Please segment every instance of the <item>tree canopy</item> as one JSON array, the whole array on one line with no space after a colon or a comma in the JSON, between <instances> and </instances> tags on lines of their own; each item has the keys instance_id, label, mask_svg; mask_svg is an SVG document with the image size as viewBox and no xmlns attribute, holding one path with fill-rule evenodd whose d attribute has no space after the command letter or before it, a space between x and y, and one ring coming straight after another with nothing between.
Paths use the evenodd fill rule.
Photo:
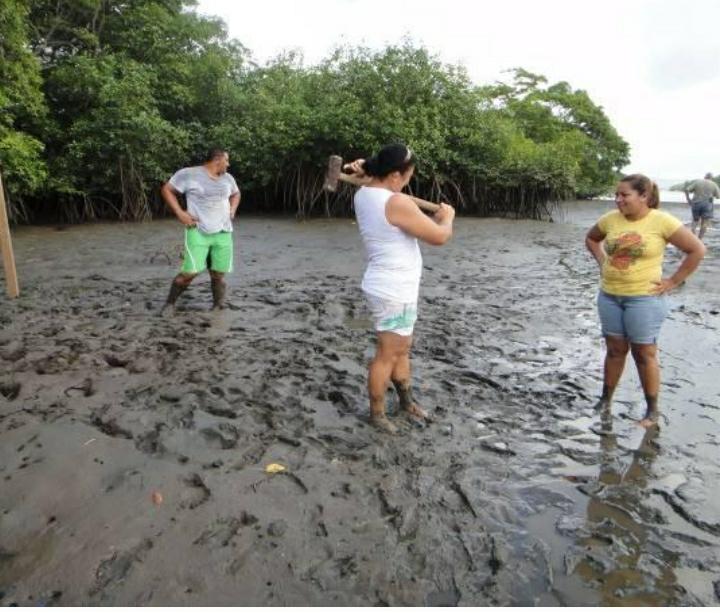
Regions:
<instances>
[{"instance_id":1,"label":"tree canopy","mask_svg":"<svg viewBox=\"0 0 720 613\"><path fill-rule=\"evenodd\" d=\"M29 48L28 3L23 0L5 0L0 6L0 164L5 180L12 191L21 197L39 192L48 179L42 137L47 128L46 120L47 110L42 90L40 63ZM11 204L10 217L18 217L18 209L12 206L13 200L9 200Z\"/></svg>"},{"instance_id":2,"label":"tree canopy","mask_svg":"<svg viewBox=\"0 0 720 613\"><path fill-rule=\"evenodd\" d=\"M408 142L420 159L411 190L428 199L452 201L462 213L542 217L551 201L575 195L586 197L604 193L628 160L629 149L598 105L586 93L563 82L548 85L546 78L518 68L511 72L509 82L477 86L462 67L444 64L426 49L407 40L379 51L362 48L339 48L318 65L305 66L300 54L286 53L262 66L253 62L249 50L228 37L223 21L198 15L189 0L5 0L0 9L0 159L15 220L59 219L77 221L95 218L146 219L163 211L157 189L177 168L199 162L203 150L218 145L230 150L232 171L243 189L243 207L302 215L350 213L349 189L329 198L320 189L328 155L366 156L390 141Z\"/></svg>"}]
</instances>

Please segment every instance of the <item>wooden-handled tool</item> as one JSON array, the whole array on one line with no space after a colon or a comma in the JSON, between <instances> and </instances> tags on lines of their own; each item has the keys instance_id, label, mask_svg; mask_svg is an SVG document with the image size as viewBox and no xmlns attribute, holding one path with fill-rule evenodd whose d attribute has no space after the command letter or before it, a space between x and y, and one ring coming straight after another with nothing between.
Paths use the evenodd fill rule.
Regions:
<instances>
[{"instance_id":1,"label":"wooden-handled tool","mask_svg":"<svg viewBox=\"0 0 720 613\"><path fill-rule=\"evenodd\" d=\"M0 248L2 255L8 297L15 298L19 296L19 288L12 245L11 237L9 228L8 217L1 176L0 177Z\"/></svg>"},{"instance_id":2,"label":"wooden-handled tool","mask_svg":"<svg viewBox=\"0 0 720 613\"><path fill-rule=\"evenodd\" d=\"M342 157L335 155L329 157L328 168L324 188L329 191L336 191L338 182L340 181L358 186L366 186L373 180L369 177L359 177L352 174L343 173L343 168ZM421 209L430 212L435 212L441 207L439 205L413 196L409 196Z\"/></svg>"}]
</instances>

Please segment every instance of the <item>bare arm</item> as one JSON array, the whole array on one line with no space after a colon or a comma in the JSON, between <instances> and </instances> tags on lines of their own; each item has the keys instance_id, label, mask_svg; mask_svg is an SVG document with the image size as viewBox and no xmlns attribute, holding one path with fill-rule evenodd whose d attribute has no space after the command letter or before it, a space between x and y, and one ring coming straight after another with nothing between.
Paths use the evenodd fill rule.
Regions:
<instances>
[{"instance_id":1,"label":"bare arm","mask_svg":"<svg viewBox=\"0 0 720 613\"><path fill-rule=\"evenodd\" d=\"M606 235L601 231L597 225L594 225L587 233L585 241L586 247L601 268L607 256L602 245L602 243Z\"/></svg>"},{"instance_id":2,"label":"bare arm","mask_svg":"<svg viewBox=\"0 0 720 613\"><path fill-rule=\"evenodd\" d=\"M686 184L683 190L688 204L691 204L691 199L690 192L694 192L694 182L690 182L692 183Z\"/></svg>"},{"instance_id":3,"label":"bare arm","mask_svg":"<svg viewBox=\"0 0 720 613\"><path fill-rule=\"evenodd\" d=\"M190 227L196 225L198 220L182 209L177 197L178 193L172 188L169 182L163 185L161 189L161 195L165 203L172 211L183 225Z\"/></svg>"},{"instance_id":4,"label":"bare arm","mask_svg":"<svg viewBox=\"0 0 720 613\"><path fill-rule=\"evenodd\" d=\"M231 195L229 200L230 204L230 218L232 219L234 218L241 199L241 195L240 190L234 194Z\"/></svg>"},{"instance_id":5,"label":"bare arm","mask_svg":"<svg viewBox=\"0 0 720 613\"><path fill-rule=\"evenodd\" d=\"M668 238L668 242L687 254L686 255L675 273L670 277L655 283L655 288L654 293L658 294L662 294L678 286L695 271L704 257L706 250L705 246L691 231L684 227L680 227Z\"/></svg>"},{"instance_id":6,"label":"bare arm","mask_svg":"<svg viewBox=\"0 0 720 613\"><path fill-rule=\"evenodd\" d=\"M387 202L385 212L386 218L389 223L403 230L409 234L431 245L439 246L447 242L453 234L453 221L455 214L454 208L447 204L442 203L439 210L430 218L422 212L410 197L404 194L395 194Z\"/></svg>"}]
</instances>

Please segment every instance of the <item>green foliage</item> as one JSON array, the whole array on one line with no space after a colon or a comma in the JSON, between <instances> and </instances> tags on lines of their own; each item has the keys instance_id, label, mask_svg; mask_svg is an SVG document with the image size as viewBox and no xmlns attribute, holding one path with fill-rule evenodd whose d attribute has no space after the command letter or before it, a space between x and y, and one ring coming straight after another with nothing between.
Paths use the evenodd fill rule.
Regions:
<instances>
[{"instance_id":1,"label":"green foliage","mask_svg":"<svg viewBox=\"0 0 720 613\"><path fill-rule=\"evenodd\" d=\"M496 108L494 98L486 89L475 88L462 68L444 65L426 51L407 43L376 52L365 49L340 49L318 66L306 69L297 55L283 55L267 66L248 72L242 80L242 93L219 131L240 158L235 163L247 189L271 210L278 207L311 215L320 202L316 195L329 152L342 152L347 159L367 155L389 141L401 140L410 144L420 160L412 190L429 198L449 200L467 212L540 216L547 200L556 200L572 191L581 154L578 142L571 147L565 134L559 142L537 142L525 134L504 110ZM349 213L349 200L343 197L323 204L325 213Z\"/></svg>"},{"instance_id":2,"label":"green foliage","mask_svg":"<svg viewBox=\"0 0 720 613\"><path fill-rule=\"evenodd\" d=\"M526 136L538 143L554 143L577 160L574 182L576 193L582 197L591 197L605 193L615 180L620 169L629 163L629 146L618 134L601 108L595 104L584 90L572 90L568 83L562 82L547 86L547 80L542 76L518 68L513 70L513 83L487 88L487 94L495 99L505 114L513 120Z\"/></svg>"},{"instance_id":3,"label":"green foliage","mask_svg":"<svg viewBox=\"0 0 720 613\"><path fill-rule=\"evenodd\" d=\"M46 108L41 88L40 64L29 50L27 26L28 3L23 0L4 0L0 5L0 167L9 194L17 196L10 198L11 212L18 216L23 195L29 195L37 191L46 179L46 169L42 157L43 143L32 134L40 131L46 115Z\"/></svg>"},{"instance_id":4,"label":"green foliage","mask_svg":"<svg viewBox=\"0 0 720 613\"><path fill-rule=\"evenodd\" d=\"M0 151L13 191L35 203L30 214L78 220L98 216L141 220L162 210L157 188L176 168L200 161L198 155L211 144L230 149L232 168L242 187L244 206L303 215L350 213L349 189L325 198L320 188L329 154L340 153L347 159L367 155L390 141L403 140L415 150L420 162L411 190L429 199L450 201L469 214L544 216L547 203L575 193L590 195L603 191L627 158L628 150L603 113L583 91L572 90L566 82L548 85L544 77L517 68L510 83L476 88L462 67L443 64L425 49L407 42L378 51L361 48L339 48L318 66L306 67L298 54L285 54L264 66L253 66L243 45L228 39L223 22L195 14L191 0L10 0L17 12L0 13L4 30L14 33L0 70L12 87L0 89L0 107L12 110L11 121L0 120ZM44 197L31 199L40 187Z\"/></svg>"},{"instance_id":5,"label":"green foliage","mask_svg":"<svg viewBox=\"0 0 720 613\"><path fill-rule=\"evenodd\" d=\"M63 168L68 171L68 180L86 186L88 190L111 193L119 188L119 165L124 160L134 160L145 179L159 181L165 179L168 165L180 162L187 154L189 136L183 127L175 126L161 116L152 92L155 76L150 69L121 55L104 55L98 58L79 56L66 61L50 73L48 81L53 97L55 116L60 131L54 135L60 142L53 143L64 150Z\"/></svg>"},{"instance_id":6,"label":"green foliage","mask_svg":"<svg viewBox=\"0 0 720 613\"><path fill-rule=\"evenodd\" d=\"M242 47L227 42L223 24L183 10L193 3L181 0L129 1L105 0L83 0L79 2L32 1L33 47L43 64L44 90L50 105L50 120L41 137L47 146L50 175L47 187L54 195L63 215L72 219L98 215L143 220L161 208L156 187L204 145L208 132L219 119L214 99L220 107L235 83L243 62Z\"/></svg>"},{"instance_id":7,"label":"green foliage","mask_svg":"<svg viewBox=\"0 0 720 613\"><path fill-rule=\"evenodd\" d=\"M43 148L42 143L24 132L13 130L1 130L0 135L0 159L2 163L3 180L7 182L7 186L10 193L16 192L32 194L42 186L47 177L47 173L41 159Z\"/></svg>"}]
</instances>

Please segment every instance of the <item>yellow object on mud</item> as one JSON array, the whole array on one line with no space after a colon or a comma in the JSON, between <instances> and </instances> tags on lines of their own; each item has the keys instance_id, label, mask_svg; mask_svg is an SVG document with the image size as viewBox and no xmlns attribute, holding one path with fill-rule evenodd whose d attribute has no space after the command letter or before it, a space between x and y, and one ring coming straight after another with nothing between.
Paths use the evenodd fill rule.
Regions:
<instances>
[{"instance_id":1,"label":"yellow object on mud","mask_svg":"<svg viewBox=\"0 0 720 613\"><path fill-rule=\"evenodd\" d=\"M280 464L274 463L270 463L272 464L267 465L265 469L265 473L273 474L286 471L286 467Z\"/></svg>"}]
</instances>

